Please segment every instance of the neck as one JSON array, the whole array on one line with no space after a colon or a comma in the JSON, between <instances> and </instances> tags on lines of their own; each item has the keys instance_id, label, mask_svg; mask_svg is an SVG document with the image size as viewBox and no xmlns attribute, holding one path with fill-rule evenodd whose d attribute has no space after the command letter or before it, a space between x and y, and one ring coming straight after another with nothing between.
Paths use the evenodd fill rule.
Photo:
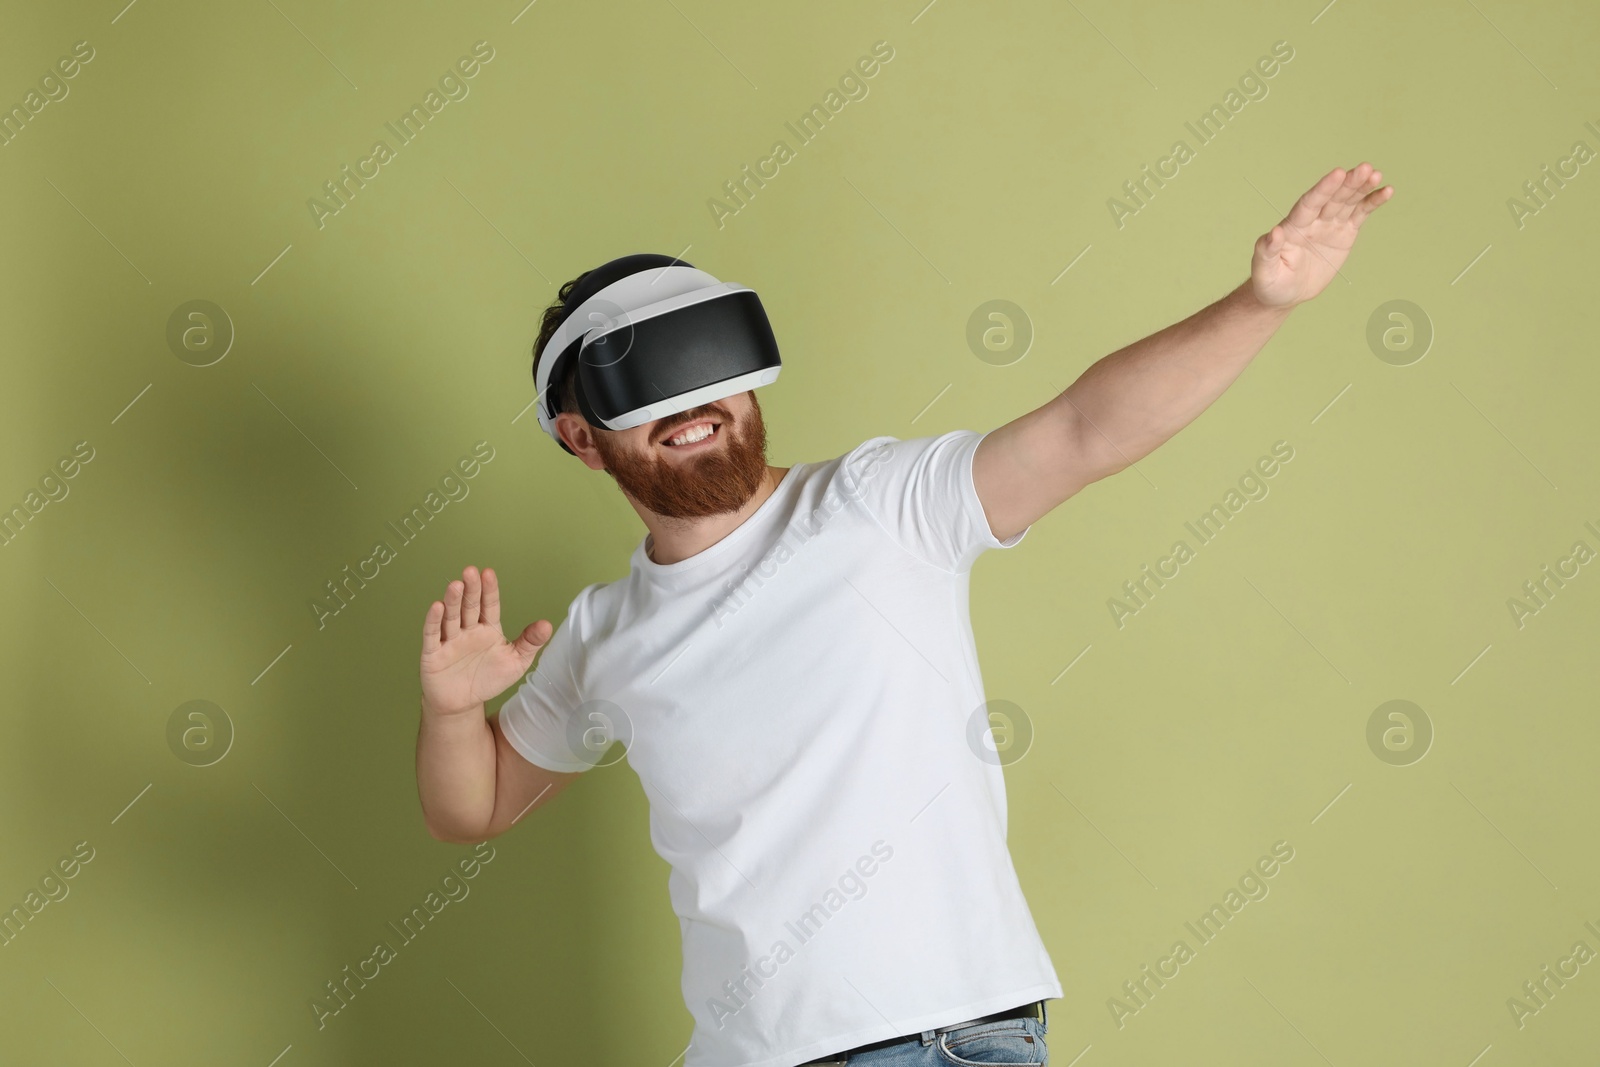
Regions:
<instances>
[{"instance_id":1,"label":"neck","mask_svg":"<svg viewBox=\"0 0 1600 1067\"><path fill-rule=\"evenodd\" d=\"M789 468L769 467L761 486L738 511L692 519L668 518L652 512L630 499L649 531L645 547L647 556L657 564L666 565L682 561L714 545L740 526L771 496Z\"/></svg>"}]
</instances>

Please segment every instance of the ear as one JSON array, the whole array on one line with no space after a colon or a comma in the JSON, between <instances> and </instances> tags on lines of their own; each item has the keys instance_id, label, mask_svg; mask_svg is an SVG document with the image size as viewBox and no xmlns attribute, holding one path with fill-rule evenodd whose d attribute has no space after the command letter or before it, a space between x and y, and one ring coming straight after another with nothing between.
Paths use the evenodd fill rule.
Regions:
<instances>
[{"instance_id":1,"label":"ear","mask_svg":"<svg viewBox=\"0 0 1600 1067\"><path fill-rule=\"evenodd\" d=\"M587 421L580 416L570 412L562 412L557 415L555 425L560 437L585 465L594 470L603 470L605 466L594 440L594 432Z\"/></svg>"}]
</instances>

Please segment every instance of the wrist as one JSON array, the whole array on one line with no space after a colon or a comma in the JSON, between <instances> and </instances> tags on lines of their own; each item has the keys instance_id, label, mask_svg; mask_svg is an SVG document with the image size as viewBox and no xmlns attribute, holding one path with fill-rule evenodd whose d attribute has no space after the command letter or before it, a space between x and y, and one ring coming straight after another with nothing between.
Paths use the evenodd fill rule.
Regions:
<instances>
[{"instance_id":1,"label":"wrist","mask_svg":"<svg viewBox=\"0 0 1600 1067\"><path fill-rule=\"evenodd\" d=\"M424 694L419 698L419 705L422 716L427 719L434 720L452 720L471 717L475 712L481 719L485 706L480 702L463 708L438 708L431 705Z\"/></svg>"},{"instance_id":2,"label":"wrist","mask_svg":"<svg viewBox=\"0 0 1600 1067\"><path fill-rule=\"evenodd\" d=\"M1286 304L1270 304L1262 301L1256 292L1253 278L1248 278L1235 291L1240 307L1252 315L1283 318L1299 303L1293 302Z\"/></svg>"}]
</instances>

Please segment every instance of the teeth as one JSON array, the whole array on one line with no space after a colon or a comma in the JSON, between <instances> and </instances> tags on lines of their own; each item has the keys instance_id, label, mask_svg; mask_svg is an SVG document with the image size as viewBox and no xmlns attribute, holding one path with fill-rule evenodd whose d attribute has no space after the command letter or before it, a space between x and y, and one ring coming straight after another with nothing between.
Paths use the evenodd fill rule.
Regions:
<instances>
[{"instance_id":1,"label":"teeth","mask_svg":"<svg viewBox=\"0 0 1600 1067\"><path fill-rule=\"evenodd\" d=\"M713 427L709 425L703 425L694 429L670 438L667 443L673 445L679 445L696 442L710 436L713 432Z\"/></svg>"}]
</instances>

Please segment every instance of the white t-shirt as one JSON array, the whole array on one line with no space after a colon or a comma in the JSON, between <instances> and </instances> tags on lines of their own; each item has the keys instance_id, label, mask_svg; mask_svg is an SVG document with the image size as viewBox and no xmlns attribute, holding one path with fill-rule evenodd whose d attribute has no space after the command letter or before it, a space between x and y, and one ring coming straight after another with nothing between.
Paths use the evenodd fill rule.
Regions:
<instances>
[{"instance_id":1,"label":"white t-shirt","mask_svg":"<svg viewBox=\"0 0 1600 1067\"><path fill-rule=\"evenodd\" d=\"M670 866L669 893L682 933L682 993L695 1024L684 1067L789 1067L844 1048L949 1024L1063 993L1029 911L1006 845L1007 809L1003 773L994 753L969 612L969 568L986 549L1014 547L1027 531L1001 543L988 525L972 479L972 459L982 434L963 430L909 441L877 436L834 460L794 465L759 509L716 544L676 564L655 564L639 543L626 578L581 589L534 669L498 712L504 734L526 759L549 770L578 771L594 765L611 738L620 739L649 800L651 843Z\"/></svg>"}]
</instances>

